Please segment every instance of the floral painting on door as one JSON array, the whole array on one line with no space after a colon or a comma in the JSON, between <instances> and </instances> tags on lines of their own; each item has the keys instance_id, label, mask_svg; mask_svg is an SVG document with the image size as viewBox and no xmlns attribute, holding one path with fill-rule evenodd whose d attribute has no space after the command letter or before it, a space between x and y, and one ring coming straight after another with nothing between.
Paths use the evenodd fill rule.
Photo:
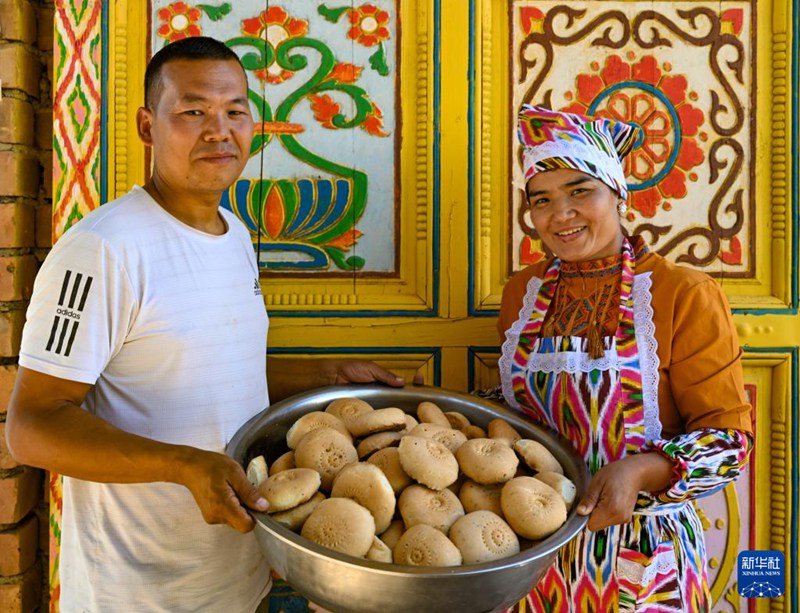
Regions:
<instances>
[{"instance_id":1,"label":"floral painting on door","mask_svg":"<svg viewBox=\"0 0 800 613\"><path fill-rule=\"evenodd\" d=\"M753 277L754 266L754 124L745 120L756 111L750 93L755 82L755 53L750 2L727 2L723 5L698 2L643 3L633 2L595 8L589 3L572 3L516 1L511 22L512 58L513 108L524 102L542 103L560 111L611 117L641 125L645 135L624 162L631 194L626 224L631 233L644 235L656 252L717 277ZM512 210L520 212L513 245L518 245L514 268L545 257L526 222L524 202L516 188L512 195ZM521 165L512 163L513 176L520 182Z\"/></svg>"},{"instance_id":2,"label":"floral painting on door","mask_svg":"<svg viewBox=\"0 0 800 613\"><path fill-rule=\"evenodd\" d=\"M223 206L233 211L249 228L261 267L276 271L393 273L396 269L395 252L396 156L398 119L396 85L398 16L394 2L349 3L287 2L259 9L252 3L224 3L216 5L161 1L153 4L152 50L186 36L209 35L222 40L240 56L250 83L249 97L257 124L251 151L252 157L244 173L223 198Z\"/></svg>"}]
</instances>

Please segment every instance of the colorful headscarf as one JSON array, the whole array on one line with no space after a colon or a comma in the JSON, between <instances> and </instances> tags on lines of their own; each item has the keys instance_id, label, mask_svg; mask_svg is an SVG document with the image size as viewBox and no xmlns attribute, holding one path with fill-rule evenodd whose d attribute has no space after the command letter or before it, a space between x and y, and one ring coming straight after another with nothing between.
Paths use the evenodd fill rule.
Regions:
<instances>
[{"instance_id":1,"label":"colorful headscarf","mask_svg":"<svg viewBox=\"0 0 800 613\"><path fill-rule=\"evenodd\" d=\"M524 148L523 164L526 182L538 172L563 168L575 169L599 179L626 200L628 191L621 159L631 151L642 131L638 126L600 117L592 117L554 111L541 107L526 104L521 107L518 118L518 137Z\"/></svg>"}]
</instances>

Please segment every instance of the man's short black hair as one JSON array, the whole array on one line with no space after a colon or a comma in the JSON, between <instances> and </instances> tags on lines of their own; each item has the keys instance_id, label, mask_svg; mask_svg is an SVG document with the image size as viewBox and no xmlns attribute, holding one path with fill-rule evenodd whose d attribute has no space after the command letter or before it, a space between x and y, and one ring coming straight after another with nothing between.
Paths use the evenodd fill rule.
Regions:
<instances>
[{"instance_id":1,"label":"man's short black hair","mask_svg":"<svg viewBox=\"0 0 800 613\"><path fill-rule=\"evenodd\" d=\"M244 69L237 54L220 41L210 37L202 36L196 37L190 37L170 43L157 52L151 59L147 66L144 79L145 99L145 107L152 109L157 103L161 92L161 72L164 65L170 61L181 60L234 60Z\"/></svg>"}]
</instances>

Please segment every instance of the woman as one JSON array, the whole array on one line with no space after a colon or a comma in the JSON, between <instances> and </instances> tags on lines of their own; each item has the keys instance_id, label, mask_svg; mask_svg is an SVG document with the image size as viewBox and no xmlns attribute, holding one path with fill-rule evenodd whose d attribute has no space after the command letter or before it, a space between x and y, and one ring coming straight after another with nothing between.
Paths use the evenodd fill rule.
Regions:
<instances>
[{"instance_id":1,"label":"woman","mask_svg":"<svg viewBox=\"0 0 800 613\"><path fill-rule=\"evenodd\" d=\"M504 339L500 368L504 401L568 438L585 459L593 477L576 511L589 516L587 528L561 551L557 560L527 599L533 611L590 613L611 611L664 612L697 612L711 610L703 530L690 499L713 492L739 475L751 447L751 408L745 399L739 347L726 299L718 285L705 274L677 266L649 250L640 236L625 237L619 220L626 208L627 188L621 161L641 135L638 127L610 120L556 112L526 105L519 114L519 137L524 148L523 161L530 218L539 236L556 258L523 270L512 278L504 289L498 327Z\"/></svg>"}]
</instances>

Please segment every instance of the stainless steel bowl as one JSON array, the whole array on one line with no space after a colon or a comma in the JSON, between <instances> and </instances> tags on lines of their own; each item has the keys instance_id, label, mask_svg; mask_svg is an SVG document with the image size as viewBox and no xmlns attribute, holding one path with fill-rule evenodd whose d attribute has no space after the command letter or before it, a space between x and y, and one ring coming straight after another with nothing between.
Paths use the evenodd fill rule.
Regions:
<instances>
[{"instance_id":1,"label":"stainless steel bowl","mask_svg":"<svg viewBox=\"0 0 800 613\"><path fill-rule=\"evenodd\" d=\"M557 551L585 528L587 518L576 515L574 508L564 524L556 533L513 556L489 563L442 568L425 568L377 563L338 553L310 542L271 519L268 514L255 513L257 539L271 567L294 588L313 602L337 613L422 613L448 611L463 613L500 611L511 606L531 590L554 560ZM379 385L329 387L298 395L273 405L244 424L229 443L226 453L245 467L251 458L263 454L270 463L286 450L285 436L290 426L303 414L324 408L334 399L347 396L361 398L376 408L395 406L413 414L420 401L433 401L445 411L460 411L473 423L485 428L490 420L500 416L525 437L541 442L556 456L577 488L578 498L585 492L589 479L589 472L584 462L568 443L525 418L479 398L438 388L422 386L395 388Z\"/></svg>"}]
</instances>

